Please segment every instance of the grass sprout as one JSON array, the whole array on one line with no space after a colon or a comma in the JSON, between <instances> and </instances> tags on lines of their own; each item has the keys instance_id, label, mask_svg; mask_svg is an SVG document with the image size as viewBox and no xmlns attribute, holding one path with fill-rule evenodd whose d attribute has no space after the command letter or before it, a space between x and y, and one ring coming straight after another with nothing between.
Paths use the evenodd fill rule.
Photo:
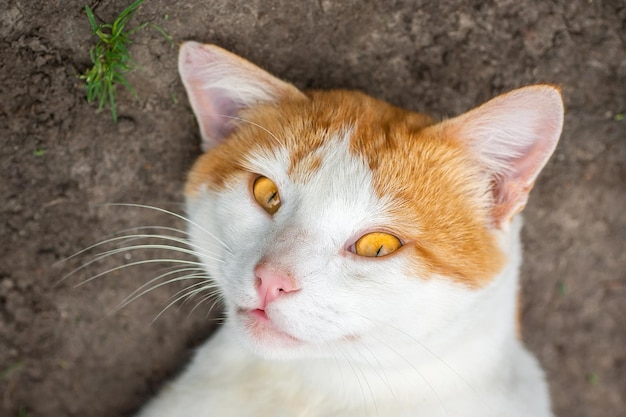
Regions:
<instances>
[{"instance_id":1,"label":"grass sprout","mask_svg":"<svg viewBox=\"0 0 626 417\"><path fill-rule=\"evenodd\" d=\"M131 37L135 32L149 26L158 31L173 45L172 38L162 28L148 22L144 22L132 28L128 28L129 22L145 0L136 0L120 13L112 23L97 23L92 9L86 4L85 9L88 20L93 32L98 38L97 42L90 50L89 54L93 66L79 77L85 81L87 89L86 93L88 102L98 101L98 111L100 111L108 104L111 110L113 121L117 123L116 96L116 86L120 84L127 88L133 96L139 99L135 90L125 78L125 74L134 69L135 64L131 59L128 48L132 42Z\"/></svg>"},{"instance_id":2,"label":"grass sprout","mask_svg":"<svg viewBox=\"0 0 626 417\"><path fill-rule=\"evenodd\" d=\"M0 381L8 378L9 376L23 368L25 364L25 361L20 361L18 362L13 364L9 366L0 372Z\"/></svg>"}]
</instances>

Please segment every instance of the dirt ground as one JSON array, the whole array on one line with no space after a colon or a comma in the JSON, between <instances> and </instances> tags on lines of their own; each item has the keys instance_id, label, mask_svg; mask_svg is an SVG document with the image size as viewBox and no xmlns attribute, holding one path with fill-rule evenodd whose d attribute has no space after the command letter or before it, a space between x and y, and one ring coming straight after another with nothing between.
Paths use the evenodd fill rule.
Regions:
<instances>
[{"instance_id":1,"label":"dirt ground","mask_svg":"<svg viewBox=\"0 0 626 417\"><path fill-rule=\"evenodd\" d=\"M626 119L626 4L622 0L382 1L209 0L201 2L147 0L133 22L148 21L162 26L177 42L188 39L218 43L303 88L357 88L398 105L444 117L456 115L494 95L522 85L545 81L562 85L568 113L561 144L537 184L526 212L523 308L524 338L547 370L557 417L626 416ZM159 288L115 313L115 307L137 287L163 271L164 264L149 264L126 268L76 287L80 283L111 267L166 255L155 251L124 255L96 263L61 281L62 276L94 257L94 251L58 265L59 261L119 230L148 225L183 227L182 222L148 209L104 205L111 202L147 204L182 212L182 187L187 169L200 151L198 131L176 72L176 50L157 31L147 28L137 33L130 52L140 67L128 77L141 99L119 90L119 123L84 100L84 87L76 76L89 66L88 50L93 41L84 11L84 0L0 0L0 375L0 415L9 417L128 416L188 359L194 347L209 335L216 321L207 316L210 305L175 305L152 323L178 289ZM98 17L111 21L129 1L90 1Z\"/></svg>"}]
</instances>

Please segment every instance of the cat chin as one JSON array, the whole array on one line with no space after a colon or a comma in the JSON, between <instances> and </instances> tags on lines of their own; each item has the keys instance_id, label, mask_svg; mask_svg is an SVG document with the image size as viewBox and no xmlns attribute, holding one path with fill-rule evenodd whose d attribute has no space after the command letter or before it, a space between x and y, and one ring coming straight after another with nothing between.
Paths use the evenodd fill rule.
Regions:
<instances>
[{"instance_id":1,"label":"cat chin","mask_svg":"<svg viewBox=\"0 0 626 417\"><path fill-rule=\"evenodd\" d=\"M293 336L282 330L269 319L263 310L255 309L239 309L236 314L237 319L242 327L243 327L253 340L257 340L263 343L288 347L297 347L304 343Z\"/></svg>"},{"instance_id":2,"label":"cat chin","mask_svg":"<svg viewBox=\"0 0 626 417\"><path fill-rule=\"evenodd\" d=\"M240 309L229 315L230 327L235 331L242 346L256 355L265 359L276 360L286 360L302 358L318 358L327 357L329 343L320 344L299 339L282 330L268 318L263 311L244 309ZM351 335L347 340L355 339Z\"/></svg>"},{"instance_id":3,"label":"cat chin","mask_svg":"<svg viewBox=\"0 0 626 417\"><path fill-rule=\"evenodd\" d=\"M292 353L301 350L306 343L283 331L270 320L262 310L252 309L237 309L230 317L239 336L245 347L262 357L269 358L283 358L285 354Z\"/></svg>"}]
</instances>

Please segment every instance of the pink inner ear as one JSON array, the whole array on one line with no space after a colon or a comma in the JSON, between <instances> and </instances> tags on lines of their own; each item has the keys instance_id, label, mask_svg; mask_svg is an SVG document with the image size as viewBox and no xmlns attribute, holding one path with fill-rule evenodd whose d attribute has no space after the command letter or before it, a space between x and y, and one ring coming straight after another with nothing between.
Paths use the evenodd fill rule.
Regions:
<instances>
[{"instance_id":1,"label":"pink inner ear","mask_svg":"<svg viewBox=\"0 0 626 417\"><path fill-rule=\"evenodd\" d=\"M563 103L559 92L556 88L545 85L522 88L500 96L475 109L448 122L455 136L466 142L478 155L486 170L492 175L493 183L494 206L492 210L493 223L498 227L506 223L524 207L536 179L556 147L561 132L563 120Z\"/></svg>"},{"instance_id":2,"label":"pink inner ear","mask_svg":"<svg viewBox=\"0 0 626 417\"><path fill-rule=\"evenodd\" d=\"M202 117L199 118L203 136L207 138L211 138L211 142L218 142L229 135L233 130L235 123L234 119L241 109L231 97L227 96L225 90L216 89L207 92L203 95L206 99L202 106Z\"/></svg>"},{"instance_id":3,"label":"pink inner ear","mask_svg":"<svg viewBox=\"0 0 626 417\"><path fill-rule=\"evenodd\" d=\"M294 87L276 78L245 60L214 45L205 45L194 42L185 42L181 47L179 55L179 72L188 94L190 103L198 121L203 139L203 149L208 150L220 142L229 135L236 124L236 118L241 110L263 102L270 102L288 96L306 97Z\"/></svg>"},{"instance_id":4,"label":"pink inner ear","mask_svg":"<svg viewBox=\"0 0 626 417\"><path fill-rule=\"evenodd\" d=\"M222 77L224 64L228 65L227 55L220 56L219 51L207 46L188 41L181 46L179 61L179 70L188 94L191 106L195 113L203 140L203 149L208 150L214 146L231 133L233 125L232 118L240 111L241 105L237 105L235 98L227 89L216 87Z\"/></svg>"}]
</instances>

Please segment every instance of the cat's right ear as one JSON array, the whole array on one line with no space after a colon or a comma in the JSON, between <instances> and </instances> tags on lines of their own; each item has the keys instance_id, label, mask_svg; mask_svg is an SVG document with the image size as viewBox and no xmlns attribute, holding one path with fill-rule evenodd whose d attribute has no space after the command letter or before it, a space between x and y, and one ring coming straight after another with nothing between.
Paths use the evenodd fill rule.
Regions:
<instances>
[{"instance_id":1,"label":"cat's right ear","mask_svg":"<svg viewBox=\"0 0 626 417\"><path fill-rule=\"evenodd\" d=\"M555 149L562 130L564 113L562 97L559 89L550 85L537 85L518 89L494 98L481 106L443 123L448 134L468 144L478 157L485 171L491 175L493 197L492 218L494 226L499 227L509 223L512 217L524 208L530 191L538 175Z\"/></svg>"},{"instance_id":2,"label":"cat's right ear","mask_svg":"<svg viewBox=\"0 0 626 417\"><path fill-rule=\"evenodd\" d=\"M202 148L206 151L218 144L231 133L236 124L239 112L256 104L276 101L288 97L306 97L297 88L273 76L242 58L214 45L202 44L195 42L183 42L179 52L179 72L188 95L191 106L198 121L202 138Z\"/></svg>"}]
</instances>

